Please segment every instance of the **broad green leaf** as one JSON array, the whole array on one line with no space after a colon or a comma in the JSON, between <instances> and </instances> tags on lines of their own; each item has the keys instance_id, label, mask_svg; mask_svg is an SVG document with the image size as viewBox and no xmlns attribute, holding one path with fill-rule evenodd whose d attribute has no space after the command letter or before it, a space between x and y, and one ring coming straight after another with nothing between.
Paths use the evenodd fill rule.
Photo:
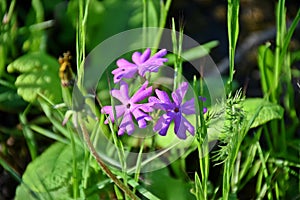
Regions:
<instances>
[{"instance_id":1,"label":"broad green leaf","mask_svg":"<svg viewBox=\"0 0 300 200\"><path fill-rule=\"evenodd\" d=\"M247 120L250 121L254 116L254 119L251 124L251 128L257 127L268 122L269 121L276 119L281 119L283 116L284 109L280 106L276 104L270 102L264 99L260 98L249 98L245 100L243 104L245 112L246 112Z\"/></svg>"},{"instance_id":2,"label":"broad green leaf","mask_svg":"<svg viewBox=\"0 0 300 200\"><path fill-rule=\"evenodd\" d=\"M45 152L28 165L26 170L22 178L22 183L18 186L15 199L19 200L28 199L26 200L37 199L52 199L59 200L72 199L73 179L72 172L73 174L73 156L71 144L65 144L57 142L49 147ZM81 193L80 199L86 199L90 200L97 199L97 195L101 195L105 197L107 196L105 189L100 191L98 186L100 182L107 178L96 169L89 167L86 175L87 181L86 190L83 190L85 196ZM76 145L76 151L77 173L77 179L80 184L83 179L84 161L84 150L80 145Z\"/></svg>"},{"instance_id":3,"label":"broad green leaf","mask_svg":"<svg viewBox=\"0 0 300 200\"><path fill-rule=\"evenodd\" d=\"M190 191L192 187L192 184L182 180L173 178L168 172L168 168L165 168L160 170L149 173L145 176L145 180L142 182L146 183L144 187L159 198L165 200L174 200L172 199L180 200L184 200L188 199L191 200L196 198L193 195Z\"/></svg>"},{"instance_id":4,"label":"broad green leaf","mask_svg":"<svg viewBox=\"0 0 300 200\"><path fill-rule=\"evenodd\" d=\"M29 102L33 102L37 99L37 94L40 93L44 94L50 100L57 103L62 101L61 93L60 80L58 74L59 68L59 64L56 59L44 53L38 52L27 54L19 58L10 64L7 69L9 73L16 72L22 73L17 77L15 84L18 88L17 93L25 100Z\"/></svg>"},{"instance_id":5,"label":"broad green leaf","mask_svg":"<svg viewBox=\"0 0 300 200\"><path fill-rule=\"evenodd\" d=\"M22 184L17 188L16 195L16 200L20 199L34 199L34 195L40 197L47 199L67 199L71 197L72 185L72 154L71 145L67 145L60 143L55 143L47 149L44 153L29 164L22 178L23 180ZM81 147L77 145L77 161L83 160L83 151Z\"/></svg>"}]
</instances>

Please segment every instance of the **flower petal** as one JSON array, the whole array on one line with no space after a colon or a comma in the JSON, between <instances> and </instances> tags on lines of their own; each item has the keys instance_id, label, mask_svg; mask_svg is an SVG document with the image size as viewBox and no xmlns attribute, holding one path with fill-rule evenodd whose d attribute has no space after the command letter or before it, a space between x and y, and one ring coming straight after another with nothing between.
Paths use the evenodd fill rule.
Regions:
<instances>
[{"instance_id":1,"label":"flower petal","mask_svg":"<svg viewBox=\"0 0 300 200\"><path fill-rule=\"evenodd\" d=\"M145 112L153 112L153 103L145 103L143 104L134 104L136 108L137 108Z\"/></svg>"},{"instance_id":2,"label":"flower petal","mask_svg":"<svg viewBox=\"0 0 300 200\"><path fill-rule=\"evenodd\" d=\"M123 58L119 59L118 59L116 63L118 67L119 68L136 68L138 67L134 64L130 62Z\"/></svg>"},{"instance_id":3,"label":"flower petal","mask_svg":"<svg viewBox=\"0 0 300 200\"><path fill-rule=\"evenodd\" d=\"M132 120L132 116L131 116L130 112L126 112L123 117L123 118L119 127L118 135L123 135L125 132L126 131L128 135L131 135L134 131L134 124Z\"/></svg>"},{"instance_id":4,"label":"flower petal","mask_svg":"<svg viewBox=\"0 0 300 200\"><path fill-rule=\"evenodd\" d=\"M140 62L142 63L146 62L149 58L151 54L151 52L150 48L147 48L141 56L140 58Z\"/></svg>"},{"instance_id":5,"label":"flower petal","mask_svg":"<svg viewBox=\"0 0 300 200\"><path fill-rule=\"evenodd\" d=\"M166 49L162 49L156 53L151 57L154 58L160 58L166 55L167 54L167 50Z\"/></svg>"},{"instance_id":6,"label":"flower petal","mask_svg":"<svg viewBox=\"0 0 300 200\"><path fill-rule=\"evenodd\" d=\"M175 134L181 139L186 139L186 132L187 130L192 134L190 135L194 135L195 130L192 124L184 117L180 114L177 114L175 118L174 119L175 126L174 127Z\"/></svg>"},{"instance_id":7,"label":"flower petal","mask_svg":"<svg viewBox=\"0 0 300 200\"><path fill-rule=\"evenodd\" d=\"M135 110L131 112L137 121L140 128L145 128L147 126L147 122L145 121L149 121L153 119L147 114L143 112L139 109L135 109Z\"/></svg>"},{"instance_id":8,"label":"flower petal","mask_svg":"<svg viewBox=\"0 0 300 200\"><path fill-rule=\"evenodd\" d=\"M183 118L183 122L185 126L191 135L194 135L195 133L195 129L193 125L184 117Z\"/></svg>"},{"instance_id":9,"label":"flower petal","mask_svg":"<svg viewBox=\"0 0 300 200\"><path fill-rule=\"evenodd\" d=\"M156 89L155 92L157 96L162 103L171 104L172 104L172 103L168 95L165 91L163 91Z\"/></svg>"},{"instance_id":10,"label":"flower petal","mask_svg":"<svg viewBox=\"0 0 300 200\"><path fill-rule=\"evenodd\" d=\"M101 113L106 114L110 115L108 116L110 117L106 119L104 123L107 124L109 123L109 118L114 124L115 118L114 120L114 115L112 106L105 106L101 109ZM116 115L117 119L121 117L125 112L125 107L122 105L119 105L115 106Z\"/></svg>"},{"instance_id":11,"label":"flower petal","mask_svg":"<svg viewBox=\"0 0 300 200\"><path fill-rule=\"evenodd\" d=\"M138 91L131 97L130 102L135 103L136 103L143 100L148 97L152 94L152 86L147 88L148 82L147 80Z\"/></svg>"},{"instance_id":12,"label":"flower petal","mask_svg":"<svg viewBox=\"0 0 300 200\"><path fill-rule=\"evenodd\" d=\"M142 54L139 52L134 52L132 55L132 61L138 66L142 64L140 56L141 58Z\"/></svg>"},{"instance_id":13,"label":"flower petal","mask_svg":"<svg viewBox=\"0 0 300 200\"><path fill-rule=\"evenodd\" d=\"M188 86L187 82L183 82L178 88L178 89L173 92L172 93L172 97L177 106L179 106L181 104L184 97L187 91L188 87Z\"/></svg>"},{"instance_id":14,"label":"flower petal","mask_svg":"<svg viewBox=\"0 0 300 200\"><path fill-rule=\"evenodd\" d=\"M115 98L119 100L123 105L126 105L128 102L130 98L129 99L128 90L128 85L125 81L121 81L120 84L120 88L119 90L115 89L112 89L111 91L111 95Z\"/></svg>"},{"instance_id":15,"label":"flower petal","mask_svg":"<svg viewBox=\"0 0 300 200\"><path fill-rule=\"evenodd\" d=\"M168 110L173 110L175 107L174 102L173 104L169 98L168 94L164 91L163 91L156 89L155 92L158 97L159 98L153 97L149 97L149 102L153 103L153 108L167 111Z\"/></svg>"},{"instance_id":16,"label":"flower petal","mask_svg":"<svg viewBox=\"0 0 300 200\"><path fill-rule=\"evenodd\" d=\"M170 125L170 124L172 121L174 117L174 114L172 112L168 112L168 113L163 114L158 120L153 128L154 131L159 133L160 135L165 136Z\"/></svg>"},{"instance_id":17,"label":"flower petal","mask_svg":"<svg viewBox=\"0 0 300 200\"><path fill-rule=\"evenodd\" d=\"M195 114L195 109L194 98L190 99L190 100L185 102L185 103L181 105L181 110L184 114L188 115Z\"/></svg>"},{"instance_id":18,"label":"flower petal","mask_svg":"<svg viewBox=\"0 0 300 200\"><path fill-rule=\"evenodd\" d=\"M112 71L112 74L114 74L114 83L118 83L119 82L123 79L121 78L128 78L126 79L133 78L137 71L137 67L127 67L129 68L121 67L123 68L118 68Z\"/></svg>"}]
</instances>

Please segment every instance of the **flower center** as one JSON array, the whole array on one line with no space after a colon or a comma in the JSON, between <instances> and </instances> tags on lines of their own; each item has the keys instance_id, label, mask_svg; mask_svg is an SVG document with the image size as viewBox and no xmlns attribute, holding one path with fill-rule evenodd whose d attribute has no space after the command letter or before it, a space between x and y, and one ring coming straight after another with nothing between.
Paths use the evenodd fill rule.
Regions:
<instances>
[{"instance_id":1,"label":"flower center","mask_svg":"<svg viewBox=\"0 0 300 200\"><path fill-rule=\"evenodd\" d=\"M174 110L175 113L178 113L179 112L179 108L177 106Z\"/></svg>"},{"instance_id":2,"label":"flower center","mask_svg":"<svg viewBox=\"0 0 300 200\"><path fill-rule=\"evenodd\" d=\"M132 106L131 105L129 102L126 106L127 110L128 109Z\"/></svg>"}]
</instances>

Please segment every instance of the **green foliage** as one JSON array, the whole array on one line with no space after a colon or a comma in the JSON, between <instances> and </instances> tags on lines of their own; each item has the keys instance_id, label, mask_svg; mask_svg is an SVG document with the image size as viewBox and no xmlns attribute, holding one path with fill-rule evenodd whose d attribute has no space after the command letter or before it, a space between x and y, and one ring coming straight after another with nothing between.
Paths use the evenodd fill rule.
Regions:
<instances>
[{"instance_id":1,"label":"green foliage","mask_svg":"<svg viewBox=\"0 0 300 200\"><path fill-rule=\"evenodd\" d=\"M8 85L3 85L5 84L1 85L0 86L0 109L1 111L12 112L17 112L17 113L24 109L27 103L17 94L17 90L15 87L11 87Z\"/></svg>"},{"instance_id":2,"label":"green foliage","mask_svg":"<svg viewBox=\"0 0 300 200\"><path fill-rule=\"evenodd\" d=\"M243 105L245 113L246 113L247 119L251 124L250 128L254 128L262 125L272 120L277 119L282 119L284 110L281 106L270 102L264 99L260 98L248 98L244 100Z\"/></svg>"},{"instance_id":3,"label":"green foliage","mask_svg":"<svg viewBox=\"0 0 300 200\"><path fill-rule=\"evenodd\" d=\"M72 193L71 195L73 179L72 176L73 166L72 168L73 157L72 148L70 144L54 143L45 152L32 162L28 166L22 178L22 183L17 189L15 200L30 199L57 199L59 200L72 199ZM98 189L94 187L101 178L100 174L96 175L94 170L90 167L88 178L89 176L88 188L86 199L96 199L94 193ZM81 146L77 145L76 148L76 160L78 164L77 167L77 174L76 178L81 181L82 177L82 172L84 164L84 150Z\"/></svg>"},{"instance_id":4,"label":"green foliage","mask_svg":"<svg viewBox=\"0 0 300 200\"><path fill-rule=\"evenodd\" d=\"M54 102L58 103L62 101L60 85L60 80L58 75L59 65L56 59L50 56L45 53L39 52L30 53L20 57L10 64L7 69L9 73L16 72L22 73L17 77L15 84L18 89L17 91L20 96L25 100L29 102L33 102L37 99L38 93L41 93Z\"/></svg>"},{"instance_id":5,"label":"green foliage","mask_svg":"<svg viewBox=\"0 0 300 200\"><path fill-rule=\"evenodd\" d=\"M97 45L101 42L110 37L123 31L128 30L134 28L141 27L142 23L143 16L142 1L128 0L129 1L117 0L108 0L102 1L90 0L88 8L88 16L86 20L86 41L87 49L91 50ZM158 11L159 7L157 5L154 1L147 1L148 9L148 18L147 18L149 26L155 26L158 22ZM74 0L69 2L68 9L68 14L73 21L75 28L77 23L79 7L78 6L79 2Z\"/></svg>"},{"instance_id":6,"label":"green foliage","mask_svg":"<svg viewBox=\"0 0 300 200\"><path fill-rule=\"evenodd\" d=\"M72 168L72 155L71 146L59 143L55 143L50 147L40 156L34 161L29 164L22 178L24 182L18 187L16 195L16 200L25 198L30 199L34 199L34 196L38 197L42 197L48 199L68 199L71 197L69 191L71 186ZM79 145L76 152L78 156L75 158L79 161L83 159L83 152ZM80 175L79 170L77 175Z\"/></svg>"},{"instance_id":7,"label":"green foliage","mask_svg":"<svg viewBox=\"0 0 300 200\"><path fill-rule=\"evenodd\" d=\"M293 78L300 79L300 71L292 65L300 60L300 50L290 52L289 45L300 20L300 8L291 24L287 27L285 0L279 0L276 9L276 43L269 42L258 48L258 65L260 73L263 98L248 98L239 91L234 97L235 52L239 33L239 0L228 0L227 21L229 48L229 77L227 81L227 96L222 104L208 108L208 113L198 116L187 116L188 120L195 125L198 132L194 140L186 143L178 139L174 133L174 126L172 122L165 138L159 135L146 138L141 146L141 140L132 136L110 137L115 127L102 127L104 119L99 113L99 107L86 103L93 99L82 95L89 91L81 91L81 79L84 75L84 64L86 53L98 44L113 35L132 28L141 27L165 27L171 1L147 0L140 1L108 0L66 1L56 0L51 3L41 0L33 0L28 8L28 13L19 7L15 0L9 3L0 0L0 19L3 20L0 29L0 112L19 113L19 118L13 128L0 125L1 137L0 165L20 182L15 199L105 199L122 198L129 199L128 194L132 192L144 199L238 199L243 191L247 190L248 185L253 185L253 198L266 199L293 199L299 188L294 185L299 184L299 141L296 137L299 124L296 108L295 94L300 91L293 83ZM108 168L101 171L97 163L88 150L82 147L82 140L76 133L71 121L62 126L63 117L70 114L80 127L85 123L88 131L94 130L91 135L93 145L97 146L102 137L97 134L99 130L105 130L105 136L117 145L123 170ZM65 44L74 44L76 28L76 57L79 93L86 104L78 109L71 105L71 92L67 98L63 99L59 75L59 65L56 59L44 52L52 49L58 55ZM13 166L2 158L2 149L7 148L6 137L20 137L21 132L33 160L28 166L21 180L20 176ZM216 40L182 52L182 39L183 29L179 29L182 35L177 38L173 19L173 43L175 55L168 54L169 64L174 65L180 77L182 58L190 61L209 54L210 50L217 45ZM148 162L155 159L164 164L166 154L168 161L173 161L180 152L184 154L168 168L153 172L132 176L130 172L140 172L141 167L147 167ZM204 149L202 143L218 140L220 145L215 155L216 159L221 166L219 177L212 180L209 171L215 167L210 154L202 156L209 149ZM163 156L155 152L142 161L138 160L136 166L126 166L126 150L140 149L140 154L154 150L163 150ZM210 99L208 85L214 85L215 79L204 76L204 82L194 81L195 91L202 90L197 96L206 96L205 107L216 99ZM60 23L62 30L57 36L62 45L48 44L47 38L52 39L45 28L52 27L54 21ZM38 157L39 150L47 146L40 141L41 135L56 141ZM110 87L105 78L99 85L106 87L96 96L108 96ZM44 21L54 9L55 15L53 20ZM57 102L68 104L66 109L56 107ZM162 32L158 32L155 44L158 46ZM185 166L186 161L196 160L195 165ZM11 133L14 128L18 127L19 134ZM116 184L118 181L124 183L123 188ZM198 146L198 155L193 154ZM208 140L199 137L206 136L207 132ZM192 175L190 181L187 173ZM39 111L43 109L45 116ZM70 88L64 88L68 93ZM40 104L35 104L37 98ZM24 23L24 27L17 26Z\"/></svg>"},{"instance_id":8,"label":"green foliage","mask_svg":"<svg viewBox=\"0 0 300 200\"><path fill-rule=\"evenodd\" d=\"M177 179L170 177L170 173L169 175L167 168L163 169L146 174L145 181L143 182L147 183L151 183L144 185L146 186L144 187L157 196L161 199L166 200L170 200L174 199L179 200L194 199L194 197L190 191L191 185L189 182L185 182L182 180Z\"/></svg>"}]
</instances>

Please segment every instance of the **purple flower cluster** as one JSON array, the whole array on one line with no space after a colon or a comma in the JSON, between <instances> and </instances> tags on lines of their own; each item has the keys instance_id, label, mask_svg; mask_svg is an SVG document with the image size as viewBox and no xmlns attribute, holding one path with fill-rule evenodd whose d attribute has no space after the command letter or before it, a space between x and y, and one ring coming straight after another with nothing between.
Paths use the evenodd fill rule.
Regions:
<instances>
[{"instance_id":1,"label":"purple flower cluster","mask_svg":"<svg viewBox=\"0 0 300 200\"><path fill-rule=\"evenodd\" d=\"M153 72L158 72L159 68L167 61L167 58L163 58L167 53L166 49L162 49L151 57L151 51L148 47L144 53L137 52L133 53L132 58L133 63L130 62L122 58L117 61L118 68L112 71L114 78L114 83L120 83L120 89L112 89L110 93L115 98L120 101L121 105L109 106L105 106L101 109L101 113L108 114L108 118L105 120L105 124L108 124L110 120L113 124L117 119L121 118L118 131L118 135L123 135L126 131L129 136L134 132L134 118L138 124L139 128L145 128L148 122L154 119L148 114L156 110L160 110L164 111L155 124L153 130L163 136L166 135L172 121L174 121L174 133L181 139L186 139L186 130L193 136L195 132L195 127L183 116L195 114L194 98L191 99L185 102L183 100L188 89L188 84L184 81L172 94L172 102L166 92L156 89L155 91L156 97L152 96L152 86L148 87L148 80L130 97L129 94L128 84L123 79L129 79L133 78L137 75L144 77L146 72L152 73ZM145 101L148 97L148 102L144 103L140 101Z\"/></svg>"}]
</instances>

